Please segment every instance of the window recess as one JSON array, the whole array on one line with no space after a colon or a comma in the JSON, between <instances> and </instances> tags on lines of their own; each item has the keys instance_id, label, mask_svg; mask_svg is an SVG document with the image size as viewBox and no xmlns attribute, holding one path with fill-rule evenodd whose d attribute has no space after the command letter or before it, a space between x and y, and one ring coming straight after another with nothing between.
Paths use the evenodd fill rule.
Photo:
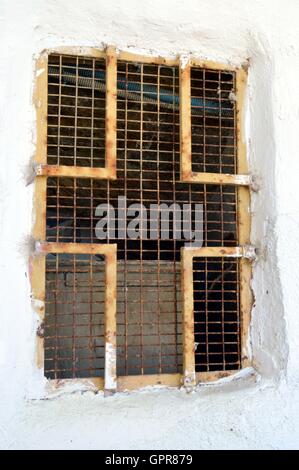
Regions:
<instances>
[{"instance_id":1,"label":"window recess","mask_svg":"<svg viewBox=\"0 0 299 470\"><path fill-rule=\"evenodd\" d=\"M38 130L37 134L34 237L36 241L36 252L31 261L32 296L41 324L37 334L37 359L39 367L44 367L45 376L57 385L70 380L87 380L108 393L156 384L191 387L200 382L226 376L250 364L246 348L251 305L250 276L254 248L250 247L250 184L242 133L242 109L246 73L241 69L228 69L218 64L196 62L193 58L185 67L179 59L152 58L119 52L110 47L104 52L92 50L87 52L64 49L41 58L38 63L36 101ZM119 197L126 197L127 204L142 203L148 211L151 204L203 204L203 224L201 228L202 248L186 247L184 236L177 237L171 228L167 240L160 229L156 240L150 239L148 230L136 239L130 239L126 232L118 237L118 227L123 217L117 210L113 216L116 228L103 240L96 237L96 226L100 219L95 208L104 202L116 208Z\"/></svg>"}]
</instances>

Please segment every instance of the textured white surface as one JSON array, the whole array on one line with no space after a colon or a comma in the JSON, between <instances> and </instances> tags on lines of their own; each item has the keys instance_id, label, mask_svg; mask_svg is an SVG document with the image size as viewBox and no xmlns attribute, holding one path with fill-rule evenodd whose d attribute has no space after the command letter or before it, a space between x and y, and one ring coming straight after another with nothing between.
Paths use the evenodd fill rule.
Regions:
<instances>
[{"instance_id":1,"label":"textured white surface","mask_svg":"<svg viewBox=\"0 0 299 470\"><path fill-rule=\"evenodd\" d=\"M1 307L0 350L0 446L6 448L292 448L299 448L299 402L298 393L299 371L299 269L299 193L298 189L299 67L299 2L294 0L252 0L246 3L235 0L184 0L153 0L147 3L136 0L27 0L3 0L0 4L1 57L0 64L0 153L1 157L0 186L0 303ZM29 397L42 397L45 381L34 365L34 332L37 322L32 312L26 260L22 246L32 227L32 185L26 187L23 174L34 152L35 120L32 98L34 79L34 60L43 49L64 45L101 47L111 43L122 50L169 56L179 53L237 64L249 61L250 66L246 130L251 173L259 178L261 190L253 195L252 212L253 221L252 242L259 247L260 259L255 265L253 285L255 300L251 329L251 347L254 364L260 375L261 380L241 376L237 381L202 388L189 396L183 391L157 389L105 398L100 394L78 392L46 400L29 401Z\"/></svg>"}]
</instances>

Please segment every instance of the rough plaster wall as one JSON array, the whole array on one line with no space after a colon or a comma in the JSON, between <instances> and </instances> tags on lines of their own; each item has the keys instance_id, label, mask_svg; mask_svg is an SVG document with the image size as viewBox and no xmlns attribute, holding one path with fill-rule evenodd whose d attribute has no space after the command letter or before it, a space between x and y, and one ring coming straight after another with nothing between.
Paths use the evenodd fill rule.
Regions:
<instances>
[{"instance_id":1,"label":"rough plaster wall","mask_svg":"<svg viewBox=\"0 0 299 470\"><path fill-rule=\"evenodd\" d=\"M299 107L298 71L299 63L298 1L271 0L243 2L236 0L183 1L159 0L144 3L137 0L46 0L2 0L0 7L1 54L0 68L1 104L0 150L1 158L0 187L0 262L1 296L0 379L1 397L0 446L15 448L39 447L120 448L223 448L227 447L250 448L299 448L299 404L298 395L299 367L298 262L299 222L297 177L299 173L298 144ZM34 331L36 320L32 313L24 241L32 227L32 201L33 187L24 185L23 170L34 152L34 111L32 105L34 58L42 49L61 45L100 46L109 43L126 50L165 55L181 53L238 64L250 59L250 79L246 117L246 128L251 171L260 176L261 191L253 197L253 226L252 241L260 247L260 259L254 270L255 307L253 313L251 342L254 364L260 375L260 380L242 375L235 382L200 388L196 393L187 396L184 391L152 390L103 399L102 394L70 394L48 400L28 401L28 397L41 397L44 393L44 380L34 365Z\"/></svg>"}]
</instances>

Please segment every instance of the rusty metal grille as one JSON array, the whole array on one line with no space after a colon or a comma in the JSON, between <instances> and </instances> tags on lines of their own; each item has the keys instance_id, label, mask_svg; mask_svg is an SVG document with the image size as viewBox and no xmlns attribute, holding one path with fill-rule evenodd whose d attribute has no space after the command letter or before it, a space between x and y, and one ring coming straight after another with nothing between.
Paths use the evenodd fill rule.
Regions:
<instances>
[{"instance_id":1,"label":"rusty metal grille","mask_svg":"<svg viewBox=\"0 0 299 470\"><path fill-rule=\"evenodd\" d=\"M239 285L239 261L232 258L197 258L193 259L194 310L195 341L196 345L195 357L196 371L214 371L239 369L241 365L240 354L240 336Z\"/></svg>"},{"instance_id":2,"label":"rusty metal grille","mask_svg":"<svg viewBox=\"0 0 299 470\"><path fill-rule=\"evenodd\" d=\"M120 254L119 275L124 281L121 287L123 298L118 310L118 373L126 375L137 374L170 373L180 372L182 365L182 354L180 280L180 257L179 252L182 242L173 238L172 233L169 240L161 240L161 232L158 240L126 240ZM179 111L176 100L179 91L178 68L119 62L117 81L126 83L134 92L134 96L130 95L119 97L117 101L117 147L118 151L117 172L117 182L110 184L110 190L113 194L114 187L123 187L128 203L141 202L148 210L151 203L170 203L176 201L174 180L179 173ZM185 197L189 197L185 189Z\"/></svg>"},{"instance_id":3,"label":"rusty metal grille","mask_svg":"<svg viewBox=\"0 0 299 470\"><path fill-rule=\"evenodd\" d=\"M192 141L192 171L197 172L201 172L224 173L233 174L237 173L237 148L235 110L235 73L231 72L212 70L195 67L191 67L191 119L192 133L191 137Z\"/></svg>"},{"instance_id":4,"label":"rusty metal grille","mask_svg":"<svg viewBox=\"0 0 299 470\"><path fill-rule=\"evenodd\" d=\"M46 258L46 308L44 341L45 339L45 373L47 378L54 379L103 376L104 368L104 320L105 298L105 259L99 255L49 254Z\"/></svg>"},{"instance_id":5,"label":"rusty metal grille","mask_svg":"<svg viewBox=\"0 0 299 470\"><path fill-rule=\"evenodd\" d=\"M102 203L109 203L117 208L118 197L126 196L129 204L142 202L148 208L150 203L203 204L203 246L234 246L238 243L237 222L237 190L231 186L220 186L179 183L179 152L173 151L174 163L169 161L167 167L169 171L163 171L163 165L157 162L157 152L152 157L155 162L137 158L138 152L134 151L136 158L129 161L123 150L118 150L117 167L117 180L112 182L82 178L48 178L47 189L47 242L104 243L96 237L95 228L100 219L96 214L96 207ZM179 250L185 241L171 238L167 240L158 240L162 259L169 259L176 245L176 261L180 260ZM158 241L143 240L142 252L145 259L152 259L152 251L156 252L158 248ZM141 240L127 240L127 247L130 251L129 257L140 258ZM117 242L124 250L125 243L122 239L115 240L111 238L110 242ZM115 215L116 234L118 225L118 214L116 210ZM140 168L131 170L131 166Z\"/></svg>"},{"instance_id":6,"label":"rusty metal grille","mask_svg":"<svg viewBox=\"0 0 299 470\"><path fill-rule=\"evenodd\" d=\"M95 229L100 217L96 215L96 207L102 203L110 203L117 209L118 197L126 196L127 204L142 203L148 209L151 203L203 204L203 246L234 246L238 244L237 221L237 192L235 187L180 183L179 111L179 68L175 67L118 61L117 79L117 179L113 181L79 178L47 178L47 242L95 243L117 243L117 375L132 375L182 372L182 329L180 251L186 240L174 238L172 231L168 240L164 240L161 231L157 240L149 240L149 233L141 239L131 240L126 235L117 238L110 232L107 240L97 239ZM98 71L104 71L104 61L66 56L52 55L49 61L51 67L55 65L57 74L49 67L49 88L48 163L91 166L104 165L104 91L97 80L79 81L80 69L92 71L94 77L99 77ZM98 140L87 138L82 150L78 143L80 94L79 88L84 96L83 111L89 119L87 127L90 136L96 134L100 136ZM58 360L58 348L51 346L52 355L46 363L46 370L49 377L59 377ZM46 325L51 325L53 337L61 335L52 306L46 303ZM85 371L73 368L73 360L69 362L68 377L89 377L95 369L90 365ZM68 117L72 119L69 133L77 137L67 146L62 144ZM76 337L78 325L75 317L70 316L72 334ZM66 66L75 72L75 83L69 81L70 77L65 71ZM115 210L115 226L116 234L121 215ZM227 143L223 139L220 150L224 154ZM224 170L218 154L218 172ZM53 264L53 272L49 278L57 272L58 266ZM223 360L215 364L222 370ZM64 94L73 101L63 101ZM195 162L200 161L200 157L195 153ZM82 349L91 350L82 342ZM52 345L46 337L46 347ZM58 343L63 351L63 339ZM70 297L73 306L77 299ZM215 121L215 132L220 132ZM62 112L62 103L67 105ZM70 90L68 95L63 86Z\"/></svg>"},{"instance_id":7,"label":"rusty metal grille","mask_svg":"<svg viewBox=\"0 0 299 470\"><path fill-rule=\"evenodd\" d=\"M105 60L80 57L76 57L53 54L49 56L48 67L48 156L47 160L48 164L90 167L105 167Z\"/></svg>"}]
</instances>

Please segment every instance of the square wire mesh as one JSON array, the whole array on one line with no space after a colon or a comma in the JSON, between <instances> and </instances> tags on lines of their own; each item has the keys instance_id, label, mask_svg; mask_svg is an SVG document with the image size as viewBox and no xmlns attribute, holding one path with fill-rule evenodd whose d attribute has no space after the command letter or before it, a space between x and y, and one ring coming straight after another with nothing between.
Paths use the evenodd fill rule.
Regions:
<instances>
[{"instance_id":1,"label":"square wire mesh","mask_svg":"<svg viewBox=\"0 0 299 470\"><path fill-rule=\"evenodd\" d=\"M222 71L205 69L197 67L191 67L191 122L192 130L191 134L192 144L192 171L197 172L226 173L233 174L237 173L237 161L236 157L237 149L237 142L235 112L235 72Z\"/></svg>"},{"instance_id":2,"label":"square wire mesh","mask_svg":"<svg viewBox=\"0 0 299 470\"><path fill-rule=\"evenodd\" d=\"M127 234L118 236L119 222L123 216L117 207L119 197L126 197L128 206L133 203L142 203L148 211L151 203L162 204L203 204L203 230L201 234L204 246L234 246L238 243L237 222L237 195L235 187L180 183L179 103L179 67L118 61L117 80L117 179L113 181L72 178L47 178L47 242L99 243L117 243L117 375L132 375L182 372L182 327L180 250L187 240L175 237L172 230L166 240L160 229L157 240L149 240L149 229L139 239L130 239ZM65 64L79 76L81 64L76 57L66 57L56 55L49 59L64 75L65 86L70 87L73 99L76 89L83 88L82 93L88 93L84 113L94 116L104 112L104 91L97 80L87 82L91 88L83 87L82 82L74 83L65 72ZM114 208L115 233L109 232L106 240L97 238L96 227L101 218L95 211L100 203L110 203ZM56 140L48 148L48 158L56 157L55 163L64 162L61 158L63 147L58 137L64 130L58 107L54 108L49 103L49 111L54 121L49 120L48 133L53 132L53 122L56 122ZM102 148L95 148L88 139L84 148L86 159L84 165L92 167ZM98 78L104 66L103 62L81 58L82 63ZM62 79L55 75L52 79L57 81L53 95L58 103L62 100ZM85 131L91 136L97 121L90 120ZM78 163L78 146L76 161L70 145L70 164ZM73 121L72 134L77 135L79 119ZM75 111L71 105L63 111L63 116L69 112L72 117ZM97 129L104 137L104 121ZM218 172L223 170L218 154ZM48 313L48 321L52 321L53 311ZM223 152L228 144L223 141L221 145ZM127 225L135 216L127 216ZM219 368L224 369L220 360ZM55 353L52 359L55 365Z\"/></svg>"},{"instance_id":3,"label":"square wire mesh","mask_svg":"<svg viewBox=\"0 0 299 470\"><path fill-rule=\"evenodd\" d=\"M48 164L90 167L105 167L105 59L97 59L53 54L49 56L48 67L48 156L47 160Z\"/></svg>"},{"instance_id":4,"label":"square wire mesh","mask_svg":"<svg viewBox=\"0 0 299 470\"><path fill-rule=\"evenodd\" d=\"M241 364L240 353L240 318L239 297L240 293L239 278L239 260L232 258L204 258L194 257L193 262L194 310L194 323L196 348L195 356L196 372L240 369Z\"/></svg>"},{"instance_id":5,"label":"square wire mesh","mask_svg":"<svg viewBox=\"0 0 299 470\"><path fill-rule=\"evenodd\" d=\"M50 254L46 255L46 305L44 342L45 348L45 374L48 379L61 379L83 377L102 377L104 370L104 321L105 299L105 260L101 255Z\"/></svg>"}]
</instances>

